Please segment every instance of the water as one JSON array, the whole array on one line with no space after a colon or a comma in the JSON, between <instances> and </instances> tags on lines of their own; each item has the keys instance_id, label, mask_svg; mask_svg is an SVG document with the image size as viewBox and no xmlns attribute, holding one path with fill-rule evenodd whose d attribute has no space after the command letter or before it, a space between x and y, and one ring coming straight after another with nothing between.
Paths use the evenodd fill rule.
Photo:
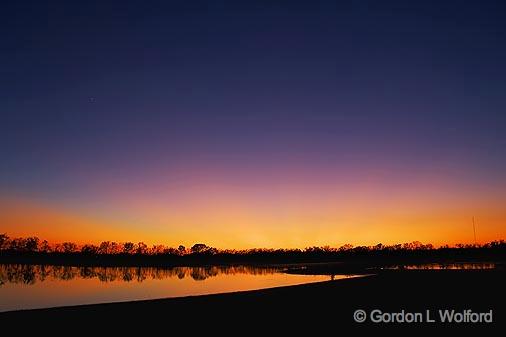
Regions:
<instances>
[{"instance_id":1,"label":"water","mask_svg":"<svg viewBox=\"0 0 506 337\"><path fill-rule=\"evenodd\" d=\"M283 269L271 267L236 266L218 267L185 267L163 268L139 267L85 267L33 265L0 264L0 311L4 311L74 305L186 296L249 290L291 285L330 280L332 276L318 275L296 275L283 273ZM349 277L345 275L334 275L332 279L337 279Z\"/></svg>"},{"instance_id":2,"label":"water","mask_svg":"<svg viewBox=\"0 0 506 337\"><path fill-rule=\"evenodd\" d=\"M468 270L495 269L496 267L495 263L487 263L479 262L475 263L463 262L459 262L455 263L432 263L420 264L402 265L384 268L385 269L393 269L416 270Z\"/></svg>"}]
</instances>

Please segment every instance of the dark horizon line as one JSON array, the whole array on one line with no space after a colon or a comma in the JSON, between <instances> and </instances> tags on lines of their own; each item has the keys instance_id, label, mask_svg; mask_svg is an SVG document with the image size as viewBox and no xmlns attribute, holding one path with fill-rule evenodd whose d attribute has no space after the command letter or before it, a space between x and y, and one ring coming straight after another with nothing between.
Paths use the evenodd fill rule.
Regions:
<instances>
[{"instance_id":1,"label":"dark horizon line","mask_svg":"<svg viewBox=\"0 0 506 337\"><path fill-rule=\"evenodd\" d=\"M35 253L78 253L98 255L117 255L121 254L134 255L176 255L180 256L192 254L205 254L209 255L222 254L229 254L238 255L256 253L300 253L323 252L327 253L353 251L368 251L429 250L475 248L490 248L506 244L504 239L499 239L481 244L477 243L469 244L458 243L454 245L445 244L437 247L430 243L426 244L416 241L386 245L379 243L375 245L363 245L355 246L351 244L345 244L339 247L332 247L328 245L320 246L309 246L302 249L298 248L263 248L229 249L214 248L203 243L195 243L190 249L181 244L176 248L160 244L154 244L150 247L142 241L137 243L129 242L103 241L98 245L87 243L79 245L69 241L51 244L46 240L42 240L35 236L11 238L4 232L0 237L0 252Z\"/></svg>"}]
</instances>

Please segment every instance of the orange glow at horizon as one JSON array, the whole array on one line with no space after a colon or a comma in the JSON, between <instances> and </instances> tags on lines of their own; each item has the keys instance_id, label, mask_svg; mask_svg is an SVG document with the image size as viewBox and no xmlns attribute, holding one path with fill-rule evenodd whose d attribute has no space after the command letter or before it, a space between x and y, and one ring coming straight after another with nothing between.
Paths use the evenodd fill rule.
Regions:
<instances>
[{"instance_id":1,"label":"orange glow at horizon","mask_svg":"<svg viewBox=\"0 0 506 337\"><path fill-rule=\"evenodd\" d=\"M483 243L506 238L506 213L497 195L479 203L460 197L451 203L447 196L420 193L416 198L401 192L381 197L370 191L366 194L348 192L345 197L336 194L321 192L318 197L308 198L301 194L283 191L278 195L266 193L265 200L254 196L243 196L221 189L207 188L185 201L166 206L163 200L157 199L133 200L124 199L119 207L115 203L115 212L97 214L88 210L66 208L50 204L25 200L0 199L0 231L12 237L36 236L54 243L68 241L97 244L102 241L133 242L143 241L148 244L161 244L176 247L180 244L187 246L200 242L219 248L301 248L326 245L337 247L347 243L358 245L392 244L417 241L439 245L474 242L471 217L475 216L477 220L477 242Z\"/></svg>"}]
</instances>

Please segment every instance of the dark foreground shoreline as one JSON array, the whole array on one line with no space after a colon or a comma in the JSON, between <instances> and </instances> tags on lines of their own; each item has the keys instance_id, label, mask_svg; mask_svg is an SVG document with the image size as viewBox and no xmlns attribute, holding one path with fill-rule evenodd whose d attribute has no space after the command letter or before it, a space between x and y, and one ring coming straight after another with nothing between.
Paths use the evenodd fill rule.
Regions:
<instances>
[{"instance_id":1,"label":"dark foreground shoreline","mask_svg":"<svg viewBox=\"0 0 506 337\"><path fill-rule=\"evenodd\" d=\"M159 332L166 336L179 331L186 331L191 335L199 332L226 335L242 335L241 331L263 333L284 332L327 332L337 336L342 329L352 329L357 331L385 329L398 330L428 328L443 329L447 331L474 329L497 332L504 331L506 315L505 295L506 273L504 269L492 270L383 271L371 276L302 285L233 293L175 298L19 311L0 313L0 323L2 327L23 327L24 331L41 326L52 329L54 335L66 334L63 325L78 328L80 332L102 330L124 331L129 336L136 329ZM493 312L493 323L440 323L438 311L446 309L461 312L468 310L475 312ZM423 314L424 323L374 323L370 321L370 312L375 309L387 313L410 312ZM353 316L357 309L363 309L367 315L366 323L355 323ZM427 309L436 323L425 323Z\"/></svg>"}]
</instances>

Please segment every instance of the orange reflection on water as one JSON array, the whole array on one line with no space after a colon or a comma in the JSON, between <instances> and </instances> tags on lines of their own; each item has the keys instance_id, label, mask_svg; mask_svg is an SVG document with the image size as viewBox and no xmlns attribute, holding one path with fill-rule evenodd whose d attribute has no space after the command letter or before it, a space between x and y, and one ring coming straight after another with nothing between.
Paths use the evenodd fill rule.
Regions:
<instances>
[{"instance_id":1,"label":"orange reflection on water","mask_svg":"<svg viewBox=\"0 0 506 337\"><path fill-rule=\"evenodd\" d=\"M221 267L178 267L165 269L136 267L81 267L10 265L0 265L0 311L111 302L208 294L259 289L329 280L331 276L317 275L301 275L285 274L278 268L247 267L243 266ZM349 277L344 275L336 275L334 279Z\"/></svg>"}]
</instances>

